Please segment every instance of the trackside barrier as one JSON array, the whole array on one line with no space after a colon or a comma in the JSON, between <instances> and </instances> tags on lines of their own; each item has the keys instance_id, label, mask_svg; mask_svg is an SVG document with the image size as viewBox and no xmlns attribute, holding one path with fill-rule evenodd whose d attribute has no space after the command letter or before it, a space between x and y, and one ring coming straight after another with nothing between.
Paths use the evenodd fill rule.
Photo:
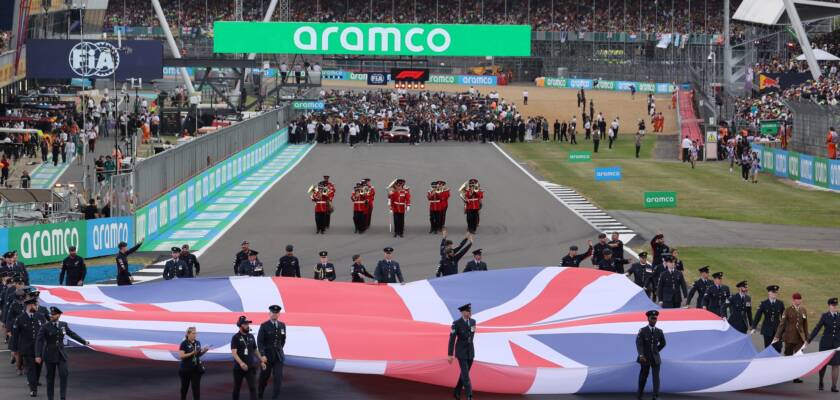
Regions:
<instances>
[{"instance_id":1,"label":"trackside barrier","mask_svg":"<svg viewBox=\"0 0 840 400\"><path fill-rule=\"evenodd\" d=\"M840 160L835 160L807 155L785 150L766 147L758 144L752 144L751 150L758 153L761 161L761 171L780 177L823 188L840 191Z\"/></svg>"}]
</instances>

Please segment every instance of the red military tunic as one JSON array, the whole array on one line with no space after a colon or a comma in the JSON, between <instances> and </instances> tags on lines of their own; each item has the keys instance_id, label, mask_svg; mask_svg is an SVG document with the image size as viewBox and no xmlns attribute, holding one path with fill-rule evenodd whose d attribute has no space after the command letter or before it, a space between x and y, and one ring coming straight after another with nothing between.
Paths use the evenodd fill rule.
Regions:
<instances>
[{"instance_id":1,"label":"red military tunic","mask_svg":"<svg viewBox=\"0 0 840 400\"><path fill-rule=\"evenodd\" d=\"M311 199L315 204L315 213L324 212L329 212L329 207L328 203L329 195L323 195L320 191L316 191L311 195Z\"/></svg>"},{"instance_id":2,"label":"red military tunic","mask_svg":"<svg viewBox=\"0 0 840 400\"><path fill-rule=\"evenodd\" d=\"M411 198L410 191L406 189L398 189L400 190L395 190L390 194L389 198L391 205L391 210L393 213L404 214L409 206L411 205Z\"/></svg>"},{"instance_id":3,"label":"red military tunic","mask_svg":"<svg viewBox=\"0 0 840 400\"><path fill-rule=\"evenodd\" d=\"M372 185L368 187L370 188L370 189L367 195L368 205L367 213L371 213L372 211L374 206L375 194L375 189Z\"/></svg>"},{"instance_id":4,"label":"red military tunic","mask_svg":"<svg viewBox=\"0 0 840 400\"><path fill-rule=\"evenodd\" d=\"M480 210L484 194L482 190L467 190L465 194L466 201L465 202L465 210Z\"/></svg>"},{"instance_id":5,"label":"red military tunic","mask_svg":"<svg viewBox=\"0 0 840 400\"><path fill-rule=\"evenodd\" d=\"M366 213L368 209L367 204L367 196L358 193L354 191L351 195L351 200L353 203L353 212L361 212Z\"/></svg>"},{"instance_id":6,"label":"red military tunic","mask_svg":"<svg viewBox=\"0 0 840 400\"><path fill-rule=\"evenodd\" d=\"M440 196L434 189L427 192L427 198L429 202L429 211L433 212L442 210L441 205L441 201Z\"/></svg>"},{"instance_id":7,"label":"red military tunic","mask_svg":"<svg viewBox=\"0 0 840 400\"><path fill-rule=\"evenodd\" d=\"M439 194L440 200L440 206L439 210L441 211L445 211L448 207L448 200L450 196L450 190L448 189Z\"/></svg>"}]
</instances>

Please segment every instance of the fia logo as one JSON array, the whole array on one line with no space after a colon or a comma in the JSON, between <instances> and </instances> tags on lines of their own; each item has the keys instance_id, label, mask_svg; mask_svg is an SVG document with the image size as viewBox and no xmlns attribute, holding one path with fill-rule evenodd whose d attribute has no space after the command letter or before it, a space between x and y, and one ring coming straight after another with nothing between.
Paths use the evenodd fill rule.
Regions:
<instances>
[{"instance_id":1,"label":"fia logo","mask_svg":"<svg viewBox=\"0 0 840 400\"><path fill-rule=\"evenodd\" d=\"M68 58L70 68L78 75L84 77L90 77L95 76L102 77L111 76L119 66L120 58L117 48L108 42L80 42L71 48Z\"/></svg>"}]
</instances>

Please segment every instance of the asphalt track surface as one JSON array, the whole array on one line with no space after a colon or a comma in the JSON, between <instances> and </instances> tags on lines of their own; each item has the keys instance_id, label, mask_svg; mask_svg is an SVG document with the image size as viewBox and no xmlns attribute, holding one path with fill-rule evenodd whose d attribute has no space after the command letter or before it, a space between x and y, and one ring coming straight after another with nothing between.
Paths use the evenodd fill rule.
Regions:
<instances>
[{"instance_id":1,"label":"asphalt track surface","mask_svg":"<svg viewBox=\"0 0 840 400\"><path fill-rule=\"evenodd\" d=\"M556 265L570 244L583 245L597 233L559 203L490 145L448 143L416 146L398 145L361 146L354 149L338 145L319 145L201 257L203 276L223 276L231 273L233 257L243 239L250 241L269 270L273 270L287 243L294 243L305 276L310 276L319 250L326 249L337 266L339 280L349 280L350 255L360 253L371 271L384 246L395 246L395 259L400 262L407 280L429 278L434 272L438 256L439 237L428 234L427 205L424 194L431 180L445 179L454 192L466 178L477 177L488 192L475 245L483 248L489 268L538 265ZM68 398L96 400L125 399L178 399L177 364L124 358L74 348L70 353L70 380ZM346 374L287 368L284 380L283 399L451 399L451 389L377 376ZM804 384L785 384L745 392L698 395L663 395L663 399L757 399L840 398L831 392L816 392L816 376L809 376ZM412 189L414 205L407 217L406 238L394 239L388 231L389 215L385 213L385 185L396 177L404 177ZM316 235L311 202L307 198L306 189L324 174L328 174L337 186L337 202L331 228L326 235ZM363 235L354 235L349 198L353 183L365 177L372 178L377 190L372 229ZM231 367L228 363L210 364L202 384L202 399L229 399L232 386ZM15 375L13 368L3 361L0 366L0 399L24 399L28 394L24 378ZM478 393L476 399L599 399L634 398L633 394L531 396L515 396ZM457 197L451 201L447 222L452 240L460 240L467 225ZM10 353L0 350L0 360L6 360ZM42 386L38 398L47 398Z\"/></svg>"}]
</instances>

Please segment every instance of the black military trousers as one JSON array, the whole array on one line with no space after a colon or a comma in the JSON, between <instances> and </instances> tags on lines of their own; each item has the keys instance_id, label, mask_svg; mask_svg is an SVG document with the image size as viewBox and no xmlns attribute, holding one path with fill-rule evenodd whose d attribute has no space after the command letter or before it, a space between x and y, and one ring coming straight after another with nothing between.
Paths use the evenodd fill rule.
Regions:
<instances>
[{"instance_id":1,"label":"black military trousers","mask_svg":"<svg viewBox=\"0 0 840 400\"><path fill-rule=\"evenodd\" d=\"M404 233L404 229L405 213L398 213L394 212L393 215L394 230L394 234L402 236Z\"/></svg>"},{"instance_id":2,"label":"black military trousers","mask_svg":"<svg viewBox=\"0 0 840 400\"><path fill-rule=\"evenodd\" d=\"M248 387L250 400L256 400L257 398L256 376L257 366L249 366L248 371L244 371L238 367L234 367L233 372L234 383L233 388L233 400L238 400L240 395L241 386L243 379L246 381Z\"/></svg>"},{"instance_id":3,"label":"black military trousers","mask_svg":"<svg viewBox=\"0 0 840 400\"><path fill-rule=\"evenodd\" d=\"M599 148L600 142L600 140L594 140L593 143L593 148L594 146L593 152L596 153L597 153Z\"/></svg>"},{"instance_id":4,"label":"black military trousers","mask_svg":"<svg viewBox=\"0 0 840 400\"><path fill-rule=\"evenodd\" d=\"M360 211L354 211L353 218L354 225L355 229L356 232L361 233L365 228L366 216L364 212Z\"/></svg>"},{"instance_id":5,"label":"black military trousers","mask_svg":"<svg viewBox=\"0 0 840 400\"><path fill-rule=\"evenodd\" d=\"M479 210L466 210L466 217L468 229L469 232L474 234L477 230L479 223L480 218L479 214Z\"/></svg>"},{"instance_id":6,"label":"black military trousers","mask_svg":"<svg viewBox=\"0 0 840 400\"><path fill-rule=\"evenodd\" d=\"M269 378L273 375L274 376L273 383L273 392L272 399L280 399L280 392L282 383L284 362L280 361L268 363L266 369L262 370L259 377L259 397L262 398L265 392Z\"/></svg>"},{"instance_id":7,"label":"black military trousers","mask_svg":"<svg viewBox=\"0 0 840 400\"><path fill-rule=\"evenodd\" d=\"M365 215L364 230L366 230L370 227L372 211L369 210Z\"/></svg>"},{"instance_id":8,"label":"black military trousers","mask_svg":"<svg viewBox=\"0 0 840 400\"><path fill-rule=\"evenodd\" d=\"M19 355L19 357L22 357L23 361L26 371L27 380L30 391L37 391L38 382L41 375L42 365L35 362L35 358L34 354L27 354L25 355Z\"/></svg>"},{"instance_id":9,"label":"black military trousers","mask_svg":"<svg viewBox=\"0 0 840 400\"><path fill-rule=\"evenodd\" d=\"M473 359L467 359L457 358L460 368L460 372L459 379L454 389L454 393L459 396L463 387L463 389L468 397L472 397L472 387L470 378L469 374L471 367L473 363Z\"/></svg>"},{"instance_id":10,"label":"black military trousers","mask_svg":"<svg viewBox=\"0 0 840 400\"><path fill-rule=\"evenodd\" d=\"M663 296L663 298L659 300L662 301L662 307L667 309L668 308L679 308L681 305L681 298L677 295L676 294L669 297Z\"/></svg>"},{"instance_id":11,"label":"black military trousers","mask_svg":"<svg viewBox=\"0 0 840 400\"><path fill-rule=\"evenodd\" d=\"M440 226L439 221L440 215L439 211L430 211L429 213L430 227L430 233L435 233L439 231L440 230Z\"/></svg>"},{"instance_id":12,"label":"black military trousers","mask_svg":"<svg viewBox=\"0 0 840 400\"><path fill-rule=\"evenodd\" d=\"M641 397L644 391L648 377L652 369L653 374L652 378L653 388L653 392L654 396L659 396L660 380L660 365L653 365L649 364L641 364L638 383L638 396Z\"/></svg>"},{"instance_id":13,"label":"black military trousers","mask_svg":"<svg viewBox=\"0 0 840 400\"><path fill-rule=\"evenodd\" d=\"M69 373L66 360L55 363L51 362L46 362L46 387L48 400L54 400L54 385L56 370L58 371L60 385L60 398L62 399L66 398L67 386L67 381Z\"/></svg>"},{"instance_id":14,"label":"black military trousers","mask_svg":"<svg viewBox=\"0 0 840 400\"><path fill-rule=\"evenodd\" d=\"M315 217L316 229L317 233L321 233L325 231L327 226L327 221L329 214L326 212L317 212L315 213Z\"/></svg>"},{"instance_id":15,"label":"black military trousers","mask_svg":"<svg viewBox=\"0 0 840 400\"><path fill-rule=\"evenodd\" d=\"M762 334L764 341L764 347L766 348L772 345L780 354L782 351L782 341L776 342L777 343L772 343L773 337L774 339L774 334Z\"/></svg>"},{"instance_id":16,"label":"black military trousers","mask_svg":"<svg viewBox=\"0 0 840 400\"><path fill-rule=\"evenodd\" d=\"M445 209L440 211L439 210L440 216L440 217L439 224L440 222L439 228L441 228L437 230L441 231L445 226L446 220L446 216L448 208Z\"/></svg>"}]
</instances>

